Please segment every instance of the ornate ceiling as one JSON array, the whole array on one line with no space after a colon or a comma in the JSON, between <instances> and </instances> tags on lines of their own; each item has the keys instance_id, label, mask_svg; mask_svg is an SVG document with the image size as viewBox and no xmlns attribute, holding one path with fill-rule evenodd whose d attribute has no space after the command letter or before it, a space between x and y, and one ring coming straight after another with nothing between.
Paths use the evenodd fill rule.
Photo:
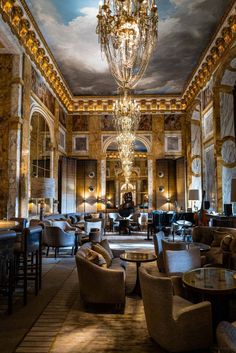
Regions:
<instances>
[{"instance_id":1,"label":"ornate ceiling","mask_svg":"<svg viewBox=\"0 0 236 353\"><path fill-rule=\"evenodd\" d=\"M100 49L95 31L97 22L98 0L25 0L58 64L61 71L74 95L111 95L116 93L115 84L108 70L105 59L101 58ZM202 54L209 44L232 0L159 0L158 4L160 20L159 25L159 38L158 45L145 75L141 82L136 88L136 93L147 94L182 94L185 87Z\"/></svg>"}]
</instances>

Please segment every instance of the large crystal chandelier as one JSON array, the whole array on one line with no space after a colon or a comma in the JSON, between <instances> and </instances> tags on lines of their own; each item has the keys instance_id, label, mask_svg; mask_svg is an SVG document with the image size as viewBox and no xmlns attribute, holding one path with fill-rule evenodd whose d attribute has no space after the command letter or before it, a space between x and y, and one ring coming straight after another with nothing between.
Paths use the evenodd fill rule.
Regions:
<instances>
[{"instance_id":1,"label":"large crystal chandelier","mask_svg":"<svg viewBox=\"0 0 236 353\"><path fill-rule=\"evenodd\" d=\"M150 57L157 40L157 34L158 12L155 0L105 0L100 3L99 10L97 32L99 36L101 46L101 50L105 53L109 66L111 72L119 86L123 88L134 88L137 83L143 75L149 62Z\"/></svg>"},{"instance_id":2,"label":"large crystal chandelier","mask_svg":"<svg viewBox=\"0 0 236 353\"><path fill-rule=\"evenodd\" d=\"M103 0L99 5L97 32L100 42L102 51L105 55L111 72L124 95L114 104L114 116L115 126L118 134L117 139L119 155L126 183L128 183L132 173L132 167L134 155L134 149L135 133L138 127L140 119L140 108L134 99L133 101L128 92L131 91L142 77L150 60L150 57L157 41L157 35L158 13L156 4L156 0Z\"/></svg>"}]
</instances>

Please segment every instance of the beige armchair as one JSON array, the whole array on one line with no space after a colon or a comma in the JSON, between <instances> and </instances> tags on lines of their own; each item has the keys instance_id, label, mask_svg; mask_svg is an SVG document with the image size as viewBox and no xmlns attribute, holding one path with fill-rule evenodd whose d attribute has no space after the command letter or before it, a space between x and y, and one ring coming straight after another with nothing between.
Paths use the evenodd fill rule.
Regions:
<instances>
[{"instance_id":1,"label":"beige armchair","mask_svg":"<svg viewBox=\"0 0 236 353\"><path fill-rule=\"evenodd\" d=\"M176 251L185 250L186 248L186 243L182 242L176 242L168 241L164 239L161 239L162 252L161 256L163 256L163 261L162 259L164 266L164 272L167 273L166 264L166 251L170 250L172 251Z\"/></svg>"},{"instance_id":2,"label":"beige armchair","mask_svg":"<svg viewBox=\"0 0 236 353\"><path fill-rule=\"evenodd\" d=\"M83 301L88 304L97 304L101 303L108 304L119 304L123 310L125 303L125 269L122 261L118 258L113 258L111 267L108 268L100 267L86 259L86 249L91 247L91 243L85 243L79 250L76 256L76 260L78 276L79 280L80 296Z\"/></svg>"},{"instance_id":3,"label":"beige armchair","mask_svg":"<svg viewBox=\"0 0 236 353\"><path fill-rule=\"evenodd\" d=\"M187 250L180 250L176 251L168 250L165 253L165 265L166 273L169 275L182 275L184 272L189 271L193 269L201 267L201 262L200 249L196 247L194 247Z\"/></svg>"},{"instance_id":4,"label":"beige armchair","mask_svg":"<svg viewBox=\"0 0 236 353\"><path fill-rule=\"evenodd\" d=\"M211 303L205 301L197 304L193 304L181 297L173 294L173 287L171 279L167 277L155 277L149 274L144 267L140 267L140 281L144 306L147 327L150 335L160 346L170 352L180 352L205 349L211 345L212 340Z\"/></svg>"},{"instance_id":5,"label":"beige armchair","mask_svg":"<svg viewBox=\"0 0 236 353\"><path fill-rule=\"evenodd\" d=\"M223 321L218 324L216 332L217 341L218 345L218 349L219 353L235 353L236 351L236 322L231 323L226 321Z\"/></svg>"}]
</instances>

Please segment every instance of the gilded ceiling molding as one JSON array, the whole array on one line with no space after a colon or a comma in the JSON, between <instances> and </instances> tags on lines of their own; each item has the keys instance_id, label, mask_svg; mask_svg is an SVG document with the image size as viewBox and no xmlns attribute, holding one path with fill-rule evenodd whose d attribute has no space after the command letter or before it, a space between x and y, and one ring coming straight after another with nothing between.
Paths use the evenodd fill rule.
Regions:
<instances>
[{"instance_id":1,"label":"gilded ceiling molding","mask_svg":"<svg viewBox=\"0 0 236 353\"><path fill-rule=\"evenodd\" d=\"M0 0L0 12L4 21L9 25L13 33L18 39L20 43L40 71L43 76L52 88L54 92L68 112L73 110L73 104L72 95L67 86L62 76L48 47L44 44L45 42L39 34L29 16L30 12L26 11L26 7L22 5L19 1L13 0Z\"/></svg>"},{"instance_id":2,"label":"gilded ceiling molding","mask_svg":"<svg viewBox=\"0 0 236 353\"><path fill-rule=\"evenodd\" d=\"M140 103L141 113L147 113L151 114L169 112L181 112L185 111L187 107L184 101L179 97L170 97L164 98L164 97L144 96L138 95L134 98L139 105ZM80 113L93 113L110 114L113 112L113 108L115 101L119 98L114 96L106 97L85 97L75 97L74 106L74 112Z\"/></svg>"},{"instance_id":3,"label":"gilded ceiling molding","mask_svg":"<svg viewBox=\"0 0 236 353\"><path fill-rule=\"evenodd\" d=\"M236 9L235 5L234 5L222 25L218 33L214 38L212 42L198 67L195 71L183 95L183 99L186 103L188 107L198 94L205 86L220 63L220 62L224 56L232 46L235 41L236 37Z\"/></svg>"}]
</instances>

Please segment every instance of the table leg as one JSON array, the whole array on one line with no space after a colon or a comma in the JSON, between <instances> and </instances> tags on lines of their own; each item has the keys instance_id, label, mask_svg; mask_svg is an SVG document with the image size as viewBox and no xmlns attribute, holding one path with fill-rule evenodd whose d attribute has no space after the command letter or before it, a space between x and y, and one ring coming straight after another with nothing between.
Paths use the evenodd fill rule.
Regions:
<instances>
[{"instance_id":1,"label":"table leg","mask_svg":"<svg viewBox=\"0 0 236 353\"><path fill-rule=\"evenodd\" d=\"M141 292L140 282L139 275L139 268L141 264L140 262L136 262L136 281L135 286L132 292L132 294L134 294L138 296L142 297Z\"/></svg>"},{"instance_id":2,"label":"table leg","mask_svg":"<svg viewBox=\"0 0 236 353\"><path fill-rule=\"evenodd\" d=\"M149 241L153 240L150 238L150 231L152 236L153 231L152 224L150 227L148 224L147 229L147 238L144 239Z\"/></svg>"}]
</instances>

